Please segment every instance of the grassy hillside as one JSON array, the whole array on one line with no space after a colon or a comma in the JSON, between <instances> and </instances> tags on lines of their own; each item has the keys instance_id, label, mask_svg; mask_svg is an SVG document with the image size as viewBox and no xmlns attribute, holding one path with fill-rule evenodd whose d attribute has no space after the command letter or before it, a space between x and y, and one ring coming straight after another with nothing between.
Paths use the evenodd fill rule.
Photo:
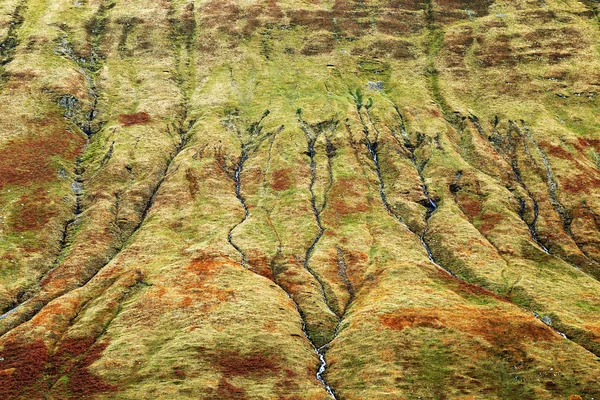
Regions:
<instances>
[{"instance_id":1,"label":"grassy hillside","mask_svg":"<svg viewBox=\"0 0 600 400\"><path fill-rule=\"evenodd\" d=\"M281 0L74 0L4 0L0 7L0 399L30 399L587 399L600 398L600 6L596 0L351 0L303 1Z\"/></svg>"}]
</instances>

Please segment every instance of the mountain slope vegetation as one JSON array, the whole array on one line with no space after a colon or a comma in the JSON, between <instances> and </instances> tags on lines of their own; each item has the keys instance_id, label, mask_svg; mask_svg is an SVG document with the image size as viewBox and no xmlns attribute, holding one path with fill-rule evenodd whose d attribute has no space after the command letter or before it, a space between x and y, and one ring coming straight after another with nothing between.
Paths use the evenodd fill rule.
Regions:
<instances>
[{"instance_id":1,"label":"mountain slope vegetation","mask_svg":"<svg viewBox=\"0 0 600 400\"><path fill-rule=\"evenodd\" d=\"M0 398L11 399L498 399L600 399L600 16L596 0L159 0L3 0L0 9Z\"/></svg>"}]
</instances>

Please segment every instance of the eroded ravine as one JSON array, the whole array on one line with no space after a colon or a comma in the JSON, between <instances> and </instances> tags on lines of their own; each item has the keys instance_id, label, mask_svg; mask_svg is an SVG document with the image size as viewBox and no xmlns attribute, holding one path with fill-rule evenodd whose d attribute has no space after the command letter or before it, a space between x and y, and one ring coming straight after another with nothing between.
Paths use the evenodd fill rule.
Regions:
<instances>
[{"instance_id":1,"label":"eroded ravine","mask_svg":"<svg viewBox=\"0 0 600 400\"><path fill-rule=\"evenodd\" d=\"M27 0L22 0L15 8L12 13L12 17L9 23L9 28L7 33L0 43L0 91L4 89L4 84L9 78L5 71L7 65L13 61L14 55L19 44L19 31L24 21L24 14L28 7L28 3Z\"/></svg>"},{"instance_id":2,"label":"eroded ravine","mask_svg":"<svg viewBox=\"0 0 600 400\"><path fill-rule=\"evenodd\" d=\"M241 191L242 187L241 175L246 162L251 154L255 152L266 139L273 138L285 128L281 126L276 130L268 132L263 132L263 120L270 114L270 110L266 110L258 120L244 129L239 127L242 123L237 112L229 114L226 119L222 121L223 125L231 131L236 134L240 143L240 154L233 173L227 171L227 166L222 164L221 168L226 171L235 184L235 196L243 208L244 214L242 218L228 230L227 239L229 243L240 255L242 267L247 268L246 262L247 258L241 247L234 242L233 235L234 231L244 223L249 218L249 211Z\"/></svg>"},{"instance_id":3,"label":"eroded ravine","mask_svg":"<svg viewBox=\"0 0 600 400\"><path fill-rule=\"evenodd\" d=\"M333 184L333 178L331 165L333 154L330 150L332 145L324 130L327 129L334 131L338 122L328 121L312 126L302 119L301 113L298 111L298 119L307 141L307 154L310 160L310 169L311 177L309 186L309 190L311 197L311 206L318 231L310 246L306 250L304 262L304 267L312 276L319 285L324 302L332 313L336 314L333 310L327 297L322 279L318 275L310 266L310 259L317 245L326 231L322 223L321 216L327 204L328 194ZM327 167L329 180L323 194L323 201L321 205L317 205L317 197L315 192L316 176L316 162L315 158L316 154L315 145L318 139L321 134L326 137L327 153L328 164ZM339 315L335 316L339 319Z\"/></svg>"},{"instance_id":4,"label":"eroded ravine","mask_svg":"<svg viewBox=\"0 0 600 400\"><path fill-rule=\"evenodd\" d=\"M104 31L99 26L105 22L107 10L102 3L95 17L90 30L92 34L89 40L90 49L88 54L79 54L75 51L66 34L61 37L56 46L55 52L74 63L78 71L83 77L86 84L89 106L87 110L82 109L80 100L71 95L64 95L56 98L56 102L63 110L64 118L68 121L85 136L85 142L82 153L75 159L74 179L71 183L71 189L75 199L72 217L66 220L59 239L59 248L50 269L39 277L37 290L39 290L39 284L57 267L68 249L69 241L82 213L82 196L84 195L83 178L84 169L82 165L86 150L92 138L101 128L101 124L94 126L98 115L97 111L99 91L96 84L97 71L101 68L101 59L99 45ZM16 22L12 23L7 38L1 43L4 63L0 63L0 67L11 61L15 49L18 44L16 31L23 23L23 13L27 2L22 2L15 11ZM7 330L0 327L0 337L15 326L32 318L43 306L38 306L28 312L24 320L11 327ZM0 320L5 319L11 315L16 313L32 299L28 299L18 304L0 316Z\"/></svg>"},{"instance_id":5,"label":"eroded ravine","mask_svg":"<svg viewBox=\"0 0 600 400\"><path fill-rule=\"evenodd\" d=\"M336 316L337 322L332 338L326 343L319 347L310 339L304 323L303 329L306 335L318 356L321 363L317 372L316 377L323 385L330 396L334 399L336 399L335 393L326 381L324 376L327 366L325 355L326 350L331 342L337 335L338 328L344 316L337 315L333 310L326 295L324 284L317 274L310 267L310 260L315 248L325 232L324 226L322 225L321 216L326 207L329 192L333 185L332 159L334 155L333 147L330 140L325 132L328 129L334 132L337 125L337 121L328 121L312 126L302 119L301 113L299 110L298 115L299 122L307 141L307 153L310 159L310 165L311 177L309 187L309 191L311 195L311 206L315 219L318 228L318 232L313 241L306 251L304 263L305 268L319 284L324 302L330 312ZM317 203L315 190L316 176L315 145L320 135L325 136L327 158L328 162L327 167L329 180L324 191L322 204L318 207Z\"/></svg>"},{"instance_id":6,"label":"eroded ravine","mask_svg":"<svg viewBox=\"0 0 600 400\"><path fill-rule=\"evenodd\" d=\"M520 197L516 198L521 206L518 214L521 220L527 225L533 240L545 253L550 254L549 250L540 239L537 229L537 225L539 217L539 205L533 194L523 180L517 155L517 144L512 136L510 132L514 127L513 122L509 120L509 131L506 137L508 142L504 147L498 142L493 140L492 135L488 138L485 133L484 129L476 115L472 114L468 118L474 126L481 137L490 142L495 152L502 157L511 168L518 184L524 190L531 205L533 215L530 220L526 220L527 204L526 200ZM496 119L494 129L496 137L501 137L496 130L498 121Z\"/></svg>"},{"instance_id":7,"label":"eroded ravine","mask_svg":"<svg viewBox=\"0 0 600 400\"><path fill-rule=\"evenodd\" d=\"M0 327L0 337L30 320L45 306L51 301L77 288L85 285L92 279L124 249L129 241L143 225L158 193L168 175L174 161L185 148L189 141L191 132L197 120L188 117L189 102L188 95L183 95L182 111L177 117L175 123L166 127L167 132L177 138L162 170L156 182L151 186L149 194L134 226L121 238L117 248L112 251L102 263L87 271L79 271L78 275L71 278L72 282L57 291L38 293L3 315L0 321L6 320ZM92 20L92 36L88 38L90 51L87 55L77 54L65 34L58 43L57 53L74 62L87 83L90 106L87 111L82 110L77 99L72 96L61 96L59 103L65 110L65 116L86 135L87 143L103 129L104 121L98 120L98 106L99 90L96 84L97 74L105 57L99 49L104 33L104 28L108 18L109 4L105 2L101 4ZM64 229L60 244L61 248L52 269L42 276L38 283L50 280L53 273L62 267L62 261L69 250L70 242L77 239L71 233L84 215L85 210L81 207L81 196L83 196L83 168L80 161L86 156L85 152L76 162L75 180L73 184L76 200L73 218L68 221ZM181 92L194 90L183 86L184 80L175 78Z\"/></svg>"},{"instance_id":8,"label":"eroded ravine","mask_svg":"<svg viewBox=\"0 0 600 400\"><path fill-rule=\"evenodd\" d=\"M370 116L369 111L373 104L370 98L368 104L362 104L362 98L357 90L357 94L354 99L359 120L363 128L364 140L364 144L368 151L377 176L381 201L387 212L406 229L419 238L420 242L427 254L429 259L435 266L444 271L453 277L458 279L454 273L441 265L435 260L429 246L425 240L425 236L428 230L428 220L437 208L437 206L433 200L429 195L427 187L424 182L424 179L418 165L415 164L415 168L421 180L421 185L429 205L426 209L426 213L425 217L426 225L423 232L415 232L410 229L400 216L393 212L387 199L385 192L385 183L382 177L377 148L379 141L379 131L375 128L372 120ZM370 134L370 130L362 114L363 107L370 123L374 127L375 135L375 139L371 141Z\"/></svg>"},{"instance_id":9,"label":"eroded ravine","mask_svg":"<svg viewBox=\"0 0 600 400\"><path fill-rule=\"evenodd\" d=\"M257 122L251 124L245 131L240 129L237 115L230 115L223 121L224 125L237 134L241 145L241 153L232 176L235 183L235 194L244 211L244 217L228 231L227 239L230 244L240 255L240 265L256 274L246 263L247 258L243 250L232 240L232 232L249 218L249 211L245 200L241 193L242 189L241 175L245 163L253 152L257 150L264 140L271 138L269 149L270 154L274 137L283 130L283 125L277 131L262 133L262 122L271 113L268 109ZM319 230L318 234L311 244L307 251L304 266L319 285L324 303L333 314L328 304L323 285L317 276L308 266L309 259L317 243L322 236L325 230L321 224L320 216L326 204L326 195L321 207L317 207L315 194L313 189L315 182L315 154L314 145L318 136L308 133L308 125L300 119L301 124L307 136L311 170L311 180L310 184L311 204ZM327 367L325 351L329 342L317 348L307 329L305 314L293 296L279 281L276 274L272 273L272 280L287 296L293 304L301 320L303 334L320 361L315 375L316 379L320 382L330 397L336 399L335 393L326 380L324 375ZM269 225L274 231L279 243L275 258L281 254L281 238L267 215ZM270 162L270 156L267 160L267 169ZM332 184L330 181L326 194ZM225 165L221 168L226 170Z\"/></svg>"}]
</instances>

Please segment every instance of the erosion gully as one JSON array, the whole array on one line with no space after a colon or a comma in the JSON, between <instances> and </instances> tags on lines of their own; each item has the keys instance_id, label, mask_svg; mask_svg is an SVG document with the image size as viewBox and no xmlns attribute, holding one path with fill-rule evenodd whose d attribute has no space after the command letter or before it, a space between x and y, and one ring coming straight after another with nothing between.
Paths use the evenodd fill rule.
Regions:
<instances>
[{"instance_id":1,"label":"erosion gully","mask_svg":"<svg viewBox=\"0 0 600 400\"><path fill-rule=\"evenodd\" d=\"M9 28L7 34L0 43L0 90L3 88L4 84L8 78L4 71L6 65L10 63L13 60L16 49L19 44L19 40L18 33L24 21L23 15L27 9L27 1L23 0L17 5L12 13L12 18L9 23Z\"/></svg>"},{"instance_id":2,"label":"erosion gully","mask_svg":"<svg viewBox=\"0 0 600 400\"><path fill-rule=\"evenodd\" d=\"M518 214L520 218L528 227L531 236L534 241L545 253L550 254L550 252L544 244L540 241L537 231L537 223L539 216L539 208L538 203L529 189L522 179L517 156L516 157L517 146L511 134L512 130L516 127L509 120L509 131L507 135L507 144L508 148L503 151L502 147L497 143L490 141L496 153L506 161L510 165L516 180L519 185L527 194L528 198L532 205L533 217L530 222L526 220L525 215L527 208L526 201L520 197L516 198L521 206ZM481 137L487 140L489 140L477 116L470 114L469 119ZM499 135L496 130L496 134Z\"/></svg>"},{"instance_id":3,"label":"erosion gully","mask_svg":"<svg viewBox=\"0 0 600 400\"><path fill-rule=\"evenodd\" d=\"M415 148L409 143L412 162L420 178L422 189L427 201L425 220L425 229L420 233L412 231L401 218L392 211L385 194L385 184L381 172L377 150L379 137L379 132L372 119L369 110L370 107L358 102L356 106L358 116L363 129L365 145L371 157L377 175L381 200L386 211L397 221L409 231L416 235L419 239L428 256L429 260L437 267L453 277L458 279L458 277L451 271L437 263L425 238L429 228L429 219L436 210L438 206L430 196L422 174L422 170L417 164L414 152ZM362 108L365 108L365 112L369 121L375 132L375 139L371 141L369 128L363 116ZM408 138L404 130L404 135Z\"/></svg>"},{"instance_id":4,"label":"erosion gully","mask_svg":"<svg viewBox=\"0 0 600 400\"><path fill-rule=\"evenodd\" d=\"M103 24L107 17L108 7L101 5L94 20L97 29L92 29L94 35L89 39L91 48L89 54L85 56L78 55L68 41L65 35L57 46L57 53L71 60L77 65L87 84L88 94L91 104L83 121L77 119L74 114L65 113L65 118L71 118L73 123L86 135L86 143L84 147L84 152L93 136L102 130L103 124L97 121L99 91L96 85L96 73L100 68L102 58L99 47L103 33ZM196 123L196 119L189 119L188 112L188 97L181 81L176 79L183 94L183 111L178 118L178 122L172 126L179 139L168 159L158 181L153 187L140 216L140 220L128 235L122 239L121 244L114 254L110 257L79 284L78 288L84 286L118 255L132 236L140 229L153 205L157 194L167 176L174 160L184 149L190 140L190 133ZM60 249L55 259L53 268L43 275L40 282L56 268L60 266L60 260L64 255L68 248L69 237L72 226L77 223L82 213L81 198L83 194L83 177L82 156L76 160L75 173L75 179L71 185L76 198L76 202L73 217L67 221L60 239ZM21 317L17 317L17 321L0 332L1 338L18 326L30 320L50 301L59 296L51 295L49 299L39 299L34 308ZM12 309L0 316L0 320L5 319L16 312L25 305L37 299L33 297L19 304ZM75 99L69 105L76 106L79 102ZM172 134L171 127L167 126L168 132Z\"/></svg>"},{"instance_id":5,"label":"erosion gully","mask_svg":"<svg viewBox=\"0 0 600 400\"><path fill-rule=\"evenodd\" d=\"M323 236L325 229L322 224L321 215L326 206L327 200L327 195L333 184L333 177L331 167L331 159L334 153L328 150L332 148L331 142L326 137L329 178L328 186L325 191L323 204L319 207L316 201L316 196L314 187L316 182L316 162L315 157L316 153L315 148L316 141L322 132L322 124L318 124L315 129L305 122L299 117L299 122L302 129L305 134L307 142L307 154L310 160L310 164L311 178L309 186L309 191L311 195L311 206L315 219L318 228L318 232L313 241L306 251L304 263L304 267L313 277L320 287L324 302L332 313L337 315L332 309L327 298L323 284L316 273L310 268L309 263L312 254L317 244Z\"/></svg>"},{"instance_id":6,"label":"erosion gully","mask_svg":"<svg viewBox=\"0 0 600 400\"><path fill-rule=\"evenodd\" d=\"M415 147L410 140L406 131L403 117L396 105L395 108L396 112L400 119L400 133L403 139L403 144L399 139L396 132L392 132L392 134L399 144L407 149L411 155L412 162L420 178L424 194L431 207L427 207L426 218L426 227L424 231L420 236L421 242L428 252L429 258L435 265L449 273L452 276L457 279L462 280L452 272L442 267L434 260L428 245L425 241L424 237L428 229L428 220L438 207L430 196L422 174L422 168L418 165L415 153L416 148L419 144ZM534 311L523 309L526 312L530 313L559 335L565 339L570 340L567 335L561 332L549 324ZM463 174L459 172L456 179L458 180ZM389 205L385 208L394 216L396 215L390 212ZM365 126L365 134L368 135L368 128ZM541 243L537 242L543 249L545 249ZM370 122L374 126L372 119L369 117ZM530 193L525 186L524 188L529 193ZM374 157L374 163L377 158ZM580 346L578 343L574 342ZM537 210L537 202L536 205Z\"/></svg>"},{"instance_id":7,"label":"erosion gully","mask_svg":"<svg viewBox=\"0 0 600 400\"><path fill-rule=\"evenodd\" d=\"M269 113L268 109L258 122L251 125L248 131L249 139L245 142L241 132L236 129L241 141L241 152L234 175L236 197L244 209L244 217L228 231L227 240L241 256L240 265L244 268L249 269L246 263L247 259L243 251L232 239L232 234L234 230L246 221L249 216L248 208L245 200L241 193L242 187L241 176L244 164L248 159L251 153L255 151L268 136L272 137L282 130L283 126L276 132L261 135L261 122ZM309 267L309 260L316 246L325 230L321 222L321 214L325 208L327 194L321 207L317 206L316 197L314 190L316 178L315 144L321 130L315 133L306 123L299 118L300 125L306 136L308 149L307 153L310 158L311 180L309 187L311 195L311 205L319 231L306 252L304 266L319 285L324 302L329 309L333 313L329 305L322 282L314 272ZM315 376L322 385L329 396L333 399L337 399L334 391L327 382L324 376L327 366L325 355L329 342L318 348L308 334L305 317L299 305L290 293L277 281L276 276L273 276L273 281L287 296L293 304L301 320L303 333L319 360L319 366ZM333 177L331 169L331 159L334 153L332 144L327 137L327 151L330 180L326 193L326 195L333 183ZM336 337L341 319L338 315L338 322L333 339ZM273 230L275 228L270 224Z\"/></svg>"},{"instance_id":8,"label":"erosion gully","mask_svg":"<svg viewBox=\"0 0 600 400\"><path fill-rule=\"evenodd\" d=\"M337 122L329 121L324 124L317 124L315 130L298 115L300 125L307 139L307 153L310 159L311 180L309 186L309 191L311 195L311 205L317 226L319 230L314 240L307 250L305 257L304 266L318 283L320 287L324 302L331 312L336 316L338 320L332 340L337 336L338 330L343 316L338 315L332 309L326 295L323 283L316 273L309 266L310 258L317 244L325 232L321 219L321 215L326 206L327 202L328 194L333 184L332 159L335 153L333 145L325 133L326 149L328 164L329 182L324 194L323 204L319 207L317 205L314 187L316 180L316 174L315 145L318 138L323 131L324 125L328 124L332 124L332 130L336 130ZM325 380L324 375L327 366L325 357L325 353L331 341L318 348L314 344L309 338L313 348L317 354L321 363L317 372L316 377L323 385L330 396L334 399L336 399L335 393ZM307 338L308 336L303 319L303 329Z\"/></svg>"},{"instance_id":9,"label":"erosion gully","mask_svg":"<svg viewBox=\"0 0 600 400\"><path fill-rule=\"evenodd\" d=\"M246 263L247 259L243 251L233 240L233 232L246 221L249 216L249 211L244 198L241 193L241 174L244 168L244 164L252 153L257 150L264 140L270 137L274 137L284 129L282 125L275 131L262 134L262 121L270 114L270 110L266 110L258 121L251 124L246 131L242 132L234 121L227 119L223 122L225 126L236 133L240 142L241 149L236 168L233 175L233 179L235 184L235 195L242 206L244 211L244 215L240 221L230 228L227 235L227 239L230 245L240 254L242 267L247 268Z\"/></svg>"}]
</instances>

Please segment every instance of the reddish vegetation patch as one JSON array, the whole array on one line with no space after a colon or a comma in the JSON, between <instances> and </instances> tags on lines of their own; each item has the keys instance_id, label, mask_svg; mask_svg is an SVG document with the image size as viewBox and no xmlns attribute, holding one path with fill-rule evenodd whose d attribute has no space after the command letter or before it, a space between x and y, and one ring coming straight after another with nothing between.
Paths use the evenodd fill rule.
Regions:
<instances>
[{"instance_id":1,"label":"reddish vegetation patch","mask_svg":"<svg viewBox=\"0 0 600 400\"><path fill-rule=\"evenodd\" d=\"M46 225L51 218L55 217L58 213L56 209L51 205L51 201L48 197L46 191L39 190L32 195L28 195L21 197L16 204L23 204L23 206L19 209L15 219L12 223L12 227L17 231L36 230Z\"/></svg>"},{"instance_id":2,"label":"reddish vegetation patch","mask_svg":"<svg viewBox=\"0 0 600 400\"><path fill-rule=\"evenodd\" d=\"M186 171L185 176L186 180L188 183L188 189L191 197L194 199L199 190L199 184L194 172L191 168L187 168Z\"/></svg>"},{"instance_id":3,"label":"reddish vegetation patch","mask_svg":"<svg viewBox=\"0 0 600 400\"><path fill-rule=\"evenodd\" d=\"M100 344L96 344L89 349L75 367L71 373L68 383L69 390L73 393L78 395L82 398L87 398L94 394L106 392L116 391L116 387L112 385L105 383L101 378L94 375L88 370L88 367L101 357L103 351L109 343L105 342Z\"/></svg>"},{"instance_id":4,"label":"reddish vegetation patch","mask_svg":"<svg viewBox=\"0 0 600 400\"><path fill-rule=\"evenodd\" d=\"M396 315L393 314L383 315L379 317L381 324L391 329L400 331L408 327L424 327L436 329L441 329L445 326L434 316L412 312Z\"/></svg>"},{"instance_id":5,"label":"reddish vegetation patch","mask_svg":"<svg viewBox=\"0 0 600 400\"><path fill-rule=\"evenodd\" d=\"M595 171L591 170L583 173L579 173L567 179L564 179L561 186L566 191L570 193L580 193L584 192L587 193L591 189L600 187L600 179L597 175Z\"/></svg>"},{"instance_id":6,"label":"reddish vegetation patch","mask_svg":"<svg viewBox=\"0 0 600 400\"><path fill-rule=\"evenodd\" d=\"M71 398L88 398L94 394L117 390L114 386L103 382L102 379L90 373L87 367L100 358L108 343L94 344L95 339L90 337L72 338L62 341L56 353L50 357L45 343L41 340L28 344L9 342L0 353L0 398L5 399L34 397L40 393L45 393L49 390L47 382L55 382L62 376L68 376L67 388Z\"/></svg>"},{"instance_id":7,"label":"reddish vegetation patch","mask_svg":"<svg viewBox=\"0 0 600 400\"><path fill-rule=\"evenodd\" d=\"M85 140L82 136L68 131L58 131L50 128L41 133L25 138L10 140L0 151L0 189L10 185L16 185L27 187L33 184L51 181L57 179L56 171L52 164L52 158L57 156L72 161L80 151Z\"/></svg>"},{"instance_id":8,"label":"reddish vegetation patch","mask_svg":"<svg viewBox=\"0 0 600 400\"><path fill-rule=\"evenodd\" d=\"M203 255L192 260L190 264L186 268L187 270L196 274L200 276L209 277L213 275L218 269L219 265L221 265L221 262L217 261L209 255Z\"/></svg>"},{"instance_id":9,"label":"reddish vegetation patch","mask_svg":"<svg viewBox=\"0 0 600 400\"><path fill-rule=\"evenodd\" d=\"M452 68L455 67L465 67L464 59L468 49L474 43L474 38L472 35L473 31L470 26L466 26L459 29L459 30L448 35L445 39L446 48L449 53L447 58L448 66Z\"/></svg>"},{"instance_id":10,"label":"reddish vegetation patch","mask_svg":"<svg viewBox=\"0 0 600 400\"><path fill-rule=\"evenodd\" d=\"M497 300L504 302L510 302L502 297L480 286L473 284L454 278L453 278L458 285L458 289L463 293L470 295L487 297L491 297Z\"/></svg>"},{"instance_id":11,"label":"reddish vegetation patch","mask_svg":"<svg viewBox=\"0 0 600 400\"><path fill-rule=\"evenodd\" d=\"M466 192L459 192L456 194L459 205L468 218L472 220L478 216L481 212L481 204L480 200L477 196L465 193Z\"/></svg>"},{"instance_id":12,"label":"reddish vegetation patch","mask_svg":"<svg viewBox=\"0 0 600 400\"><path fill-rule=\"evenodd\" d=\"M187 274L184 281L181 285L187 295L189 289L202 289L196 292L190 301L184 299L179 305L196 305L200 307L206 312L233 297L234 293L233 289L227 289L221 288L213 284L213 276L218 273L220 269L224 267L224 262L217 260L214 256L208 255L204 255L193 260L186 268Z\"/></svg>"},{"instance_id":13,"label":"reddish vegetation patch","mask_svg":"<svg viewBox=\"0 0 600 400\"><path fill-rule=\"evenodd\" d=\"M413 46L410 42L402 40L382 40L371 43L368 47L360 48L356 48L351 51L353 55L367 56L377 58L382 58L387 57L399 60L415 58L414 57L411 50Z\"/></svg>"},{"instance_id":14,"label":"reddish vegetation patch","mask_svg":"<svg viewBox=\"0 0 600 400\"><path fill-rule=\"evenodd\" d=\"M481 223L479 229L482 233L486 233L492 230L496 226L498 222L502 221L505 217L501 214L497 213L486 213L481 216Z\"/></svg>"},{"instance_id":15,"label":"reddish vegetation patch","mask_svg":"<svg viewBox=\"0 0 600 400\"><path fill-rule=\"evenodd\" d=\"M548 154L549 154L557 158L564 159L573 159L573 155L565 150L561 147L559 146L555 146L545 141L541 141L540 146L544 148Z\"/></svg>"},{"instance_id":16,"label":"reddish vegetation patch","mask_svg":"<svg viewBox=\"0 0 600 400\"><path fill-rule=\"evenodd\" d=\"M329 202L330 206L338 216L342 217L349 214L365 212L367 209L367 205L364 201L363 193L358 191L355 179L351 178L340 178L337 183L332 189L330 193L330 198Z\"/></svg>"},{"instance_id":17,"label":"reddish vegetation patch","mask_svg":"<svg viewBox=\"0 0 600 400\"><path fill-rule=\"evenodd\" d=\"M119 122L124 126L129 126L149 123L151 119L149 114L146 112L138 112L140 113L128 114L119 114Z\"/></svg>"},{"instance_id":18,"label":"reddish vegetation patch","mask_svg":"<svg viewBox=\"0 0 600 400\"><path fill-rule=\"evenodd\" d=\"M396 8L391 8L380 17L376 23L378 31L390 35L402 35L419 32L425 25L425 21L421 14L415 13L413 12L400 10Z\"/></svg>"},{"instance_id":19,"label":"reddish vegetation patch","mask_svg":"<svg viewBox=\"0 0 600 400\"><path fill-rule=\"evenodd\" d=\"M532 341L550 341L555 339L554 334L549 328L538 323L534 320L524 320L515 316L506 316L491 316L478 319L477 323L472 326L471 333L479 335L483 337L489 342L499 347L516 347L525 339L529 339Z\"/></svg>"},{"instance_id":20,"label":"reddish vegetation patch","mask_svg":"<svg viewBox=\"0 0 600 400\"><path fill-rule=\"evenodd\" d=\"M186 372L180 367L179 366L175 366L174 368L173 366L173 374L176 378L184 380L187 376Z\"/></svg>"},{"instance_id":21,"label":"reddish vegetation patch","mask_svg":"<svg viewBox=\"0 0 600 400\"><path fill-rule=\"evenodd\" d=\"M210 398L212 400L244 400L248 399L246 392L243 388L237 387L228 382L226 378L221 378L217 387L213 394Z\"/></svg>"},{"instance_id":22,"label":"reddish vegetation patch","mask_svg":"<svg viewBox=\"0 0 600 400\"><path fill-rule=\"evenodd\" d=\"M578 147L580 150L589 148L591 147L600 152L600 140L596 139L584 138L579 138L577 139L578 143Z\"/></svg>"},{"instance_id":23,"label":"reddish vegetation patch","mask_svg":"<svg viewBox=\"0 0 600 400\"><path fill-rule=\"evenodd\" d=\"M315 37L311 37L306 43L303 48L301 54L310 56L330 53L334 48L334 41L332 35L328 34L322 34Z\"/></svg>"},{"instance_id":24,"label":"reddish vegetation patch","mask_svg":"<svg viewBox=\"0 0 600 400\"><path fill-rule=\"evenodd\" d=\"M200 13L203 17L203 25L209 28L216 28L225 33L232 34L236 34L238 33L235 26L240 17L241 11L235 4L235 3L229 0L213 0L205 5Z\"/></svg>"},{"instance_id":25,"label":"reddish vegetation patch","mask_svg":"<svg viewBox=\"0 0 600 400\"><path fill-rule=\"evenodd\" d=\"M446 328L469 334L473 336L483 338L498 349L514 349L522 346L523 341L528 340L533 342L540 341L554 341L556 337L551 329L537 321L532 317L509 313L502 310L488 310L471 307L459 306L449 309L427 308L419 308L404 310L398 313L379 316L380 323L387 328L400 331L409 328L423 327L435 329L441 329Z\"/></svg>"},{"instance_id":26,"label":"reddish vegetation patch","mask_svg":"<svg viewBox=\"0 0 600 400\"><path fill-rule=\"evenodd\" d=\"M14 399L20 396L34 395L40 389L42 389L40 382L44 372L45 364L48 362L49 358L46 346L42 340L39 340L29 344L14 342L7 342L0 354L0 389L0 398L7 399Z\"/></svg>"},{"instance_id":27,"label":"reddish vegetation patch","mask_svg":"<svg viewBox=\"0 0 600 400\"><path fill-rule=\"evenodd\" d=\"M271 182L271 187L276 190L279 191L287 190L291 188L293 183L293 168L286 168L273 172Z\"/></svg>"},{"instance_id":28,"label":"reddish vegetation patch","mask_svg":"<svg viewBox=\"0 0 600 400\"><path fill-rule=\"evenodd\" d=\"M502 302L509 302L508 300L478 285L472 284L452 276L440 269L436 269L430 276L434 279L438 279L444 282L448 287L450 289L460 295L473 296L490 297Z\"/></svg>"},{"instance_id":29,"label":"reddish vegetation patch","mask_svg":"<svg viewBox=\"0 0 600 400\"><path fill-rule=\"evenodd\" d=\"M436 0L436 4L441 8L445 10L470 10L474 11L476 16L484 16L488 14L488 10L489 6L493 3L493 0Z\"/></svg>"},{"instance_id":30,"label":"reddish vegetation patch","mask_svg":"<svg viewBox=\"0 0 600 400\"><path fill-rule=\"evenodd\" d=\"M219 355L214 361L221 371L225 378L236 376L251 376L258 377L275 375L280 371L280 366L273 361L274 357L258 353L248 354L241 354L236 351L230 351Z\"/></svg>"},{"instance_id":31,"label":"reddish vegetation patch","mask_svg":"<svg viewBox=\"0 0 600 400\"><path fill-rule=\"evenodd\" d=\"M269 279L272 277L272 272L269 260L263 252L259 251L251 251L253 250L247 252L247 259L250 269L254 272Z\"/></svg>"}]
</instances>

